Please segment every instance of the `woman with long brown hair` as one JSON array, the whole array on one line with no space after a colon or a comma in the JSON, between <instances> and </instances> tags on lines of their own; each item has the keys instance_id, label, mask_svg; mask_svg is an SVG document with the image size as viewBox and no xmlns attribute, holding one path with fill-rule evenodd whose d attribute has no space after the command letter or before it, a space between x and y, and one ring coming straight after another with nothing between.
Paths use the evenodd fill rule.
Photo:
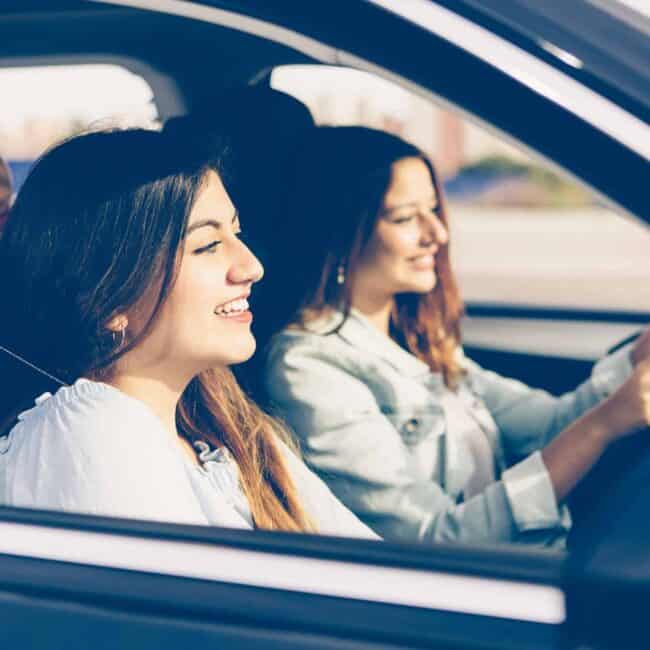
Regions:
<instances>
[{"instance_id":1,"label":"woman with long brown hair","mask_svg":"<svg viewBox=\"0 0 650 650\"><path fill-rule=\"evenodd\" d=\"M592 377L571 393L558 398L482 369L463 355L459 325L463 307L450 264L448 217L441 185L430 161L415 147L388 133L357 127L321 127L303 144L284 231L270 265L269 305L273 306L272 336L266 350L265 388L272 407L292 426L300 438L305 458L349 508L384 537L399 540L487 542L517 541L551 545L562 545L571 522L564 500L612 441L638 429L649 422L649 335L596 365Z\"/></svg>"},{"instance_id":2,"label":"woman with long brown hair","mask_svg":"<svg viewBox=\"0 0 650 650\"><path fill-rule=\"evenodd\" d=\"M293 453L283 428L243 395L227 366L246 360L255 349L248 298L252 287L262 276L262 267L240 238L240 218L223 184L223 145L214 137L131 130L80 135L54 148L37 162L17 197L0 244L0 377L0 500L2 504L143 519L351 535L372 535Z\"/></svg>"}]
</instances>

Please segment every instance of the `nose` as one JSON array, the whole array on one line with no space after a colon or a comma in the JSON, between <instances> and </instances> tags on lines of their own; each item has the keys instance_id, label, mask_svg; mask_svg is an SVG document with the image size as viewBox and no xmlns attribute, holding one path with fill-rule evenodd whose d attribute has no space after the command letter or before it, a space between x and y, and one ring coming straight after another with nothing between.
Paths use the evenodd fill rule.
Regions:
<instances>
[{"instance_id":1,"label":"nose","mask_svg":"<svg viewBox=\"0 0 650 650\"><path fill-rule=\"evenodd\" d=\"M233 284L240 284L251 285L259 280L263 277L264 271L262 264L247 246L244 242L239 239L235 239L233 243L234 248L232 262L227 275L227 280Z\"/></svg>"},{"instance_id":2,"label":"nose","mask_svg":"<svg viewBox=\"0 0 650 650\"><path fill-rule=\"evenodd\" d=\"M428 212L424 218L423 223L422 241L423 240L427 246L433 243L440 245L445 245L448 241L449 237L447 229L442 221L438 217L437 215L430 212Z\"/></svg>"}]
</instances>

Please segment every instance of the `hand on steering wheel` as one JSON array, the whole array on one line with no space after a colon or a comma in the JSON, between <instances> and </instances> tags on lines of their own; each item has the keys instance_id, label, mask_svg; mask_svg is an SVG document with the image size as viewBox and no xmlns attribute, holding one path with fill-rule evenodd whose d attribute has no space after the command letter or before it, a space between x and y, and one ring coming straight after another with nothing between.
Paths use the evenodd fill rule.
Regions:
<instances>
[{"instance_id":1,"label":"hand on steering wheel","mask_svg":"<svg viewBox=\"0 0 650 650\"><path fill-rule=\"evenodd\" d=\"M643 358L637 363L631 375L620 387L616 392L595 408L601 415L601 420L604 428L608 433L608 442L613 442L619 439L638 432L650 426L650 358Z\"/></svg>"}]
</instances>

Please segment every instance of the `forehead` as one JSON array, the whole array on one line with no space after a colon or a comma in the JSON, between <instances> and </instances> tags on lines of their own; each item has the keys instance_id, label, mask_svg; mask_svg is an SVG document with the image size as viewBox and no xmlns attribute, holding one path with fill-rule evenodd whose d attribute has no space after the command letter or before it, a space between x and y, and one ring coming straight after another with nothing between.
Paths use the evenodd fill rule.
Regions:
<instances>
[{"instance_id":1,"label":"forehead","mask_svg":"<svg viewBox=\"0 0 650 650\"><path fill-rule=\"evenodd\" d=\"M206 175L201 186L197 197L191 212L188 225L201 220L208 218L214 219L220 221L229 222L234 211L234 206L218 174L211 169Z\"/></svg>"},{"instance_id":2,"label":"forehead","mask_svg":"<svg viewBox=\"0 0 650 650\"><path fill-rule=\"evenodd\" d=\"M391 175L389 185L386 192L384 202L387 206L409 201L428 200L436 194L428 166L419 158L411 157L399 160L391 166Z\"/></svg>"}]
</instances>

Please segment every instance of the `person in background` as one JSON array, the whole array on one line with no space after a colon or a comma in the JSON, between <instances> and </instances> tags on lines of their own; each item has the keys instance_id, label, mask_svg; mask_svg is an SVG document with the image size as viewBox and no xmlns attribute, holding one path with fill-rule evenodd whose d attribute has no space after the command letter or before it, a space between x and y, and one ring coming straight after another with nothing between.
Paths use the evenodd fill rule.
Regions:
<instances>
[{"instance_id":1,"label":"person in background","mask_svg":"<svg viewBox=\"0 0 650 650\"><path fill-rule=\"evenodd\" d=\"M169 522L375 537L299 459L285 430L244 395L228 367L251 357L255 347L248 300L253 286L262 278L263 267L240 238L240 216L224 185L224 147L212 138L179 138L171 134L138 129L82 135L55 147L35 164L19 193L0 244L0 476L0 504Z\"/></svg>"},{"instance_id":2,"label":"person in background","mask_svg":"<svg viewBox=\"0 0 650 650\"><path fill-rule=\"evenodd\" d=\"M383 538L402 541L487 543L514 542L563 547L571 522L565 500L613 441L643 429L650 421L650 332L595 366L591 378L566 395L556 397L480 367L463 354L460 324L463 308L450 260L449 217L441 185L431 162L415 147L388 133L359 127L321 127L303 142L293 193L269 268L267 289L275 304L268 318L265 382L269 405L297 432L305 458L344 503Z\"/></svg>"},{"instance_id":3,"label":"person in background","mask_svg":"<svg viewBox=\"0 0 650 650\"><path fill-rule=\"evenodd\" d=\"M9 210L11 205L12 195L13 190L11 173L8 165L0 155L0 234L1 234L9 214Z\"/></svg>"}]
</instances>

